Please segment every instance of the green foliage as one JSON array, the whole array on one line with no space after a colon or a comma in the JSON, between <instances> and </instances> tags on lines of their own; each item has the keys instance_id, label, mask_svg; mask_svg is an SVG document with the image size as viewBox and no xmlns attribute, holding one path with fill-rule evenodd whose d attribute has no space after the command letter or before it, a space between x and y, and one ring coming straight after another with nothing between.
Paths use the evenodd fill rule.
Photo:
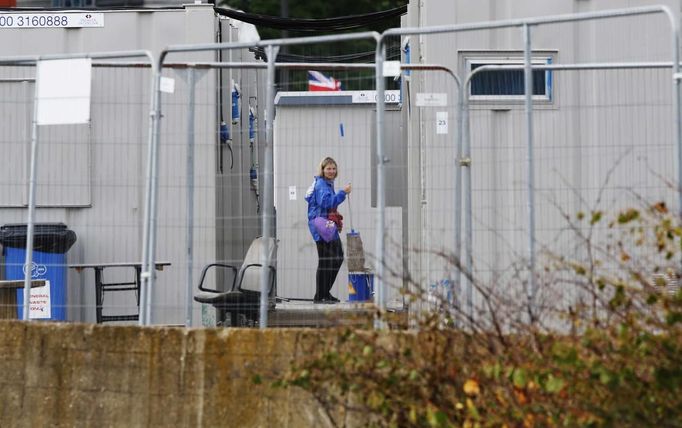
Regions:
<instances>
[{"instance_id":1,"label":"green foliage","mask_svg":"<svg viewBox=\"0 0 682 428\"><path fill-rule=\"evenodd\" d=\"M403 331L383 332L345 329L333 330L320 342L311 343L287 373L274 383L279 387L296 386L310 392L331 415L354 413L364 418L368 426L401 427L682 427L682 291L670 294L666 280L649 280L656 274L672 275L680 257L680 223L660 203L647 210L627 210L616 214L607 227L616 231L615 243L604 244L604 248L617 249L620 256L601 250L594 243L590 253L600 255L588 261L560 258L555 266L582 284L593 299L592 305L576 306L563 316L571 320L571 333L540 329L531 321L512 332L503 332L481 326L463 331L442 328L442 323L424 322L418 333ZM587 227L599 226L605 219L605 214L592 212ZM652 263L641 264L643 254L654 254ZM678 260L666 265L668 251ZM638 255L624 258L621 253Z\"/></svg>"},{"instance_id":2,"label":"green foliage","mask_svg":"<svg viewBox=\"0 0 682 428\"><path fill-rule=\"evenodd\" d=\"M599 222L602 218L603 214L601 211L593 211L590 223L591 224L593 225Z\"/></svg>"},{"instance_id":3,"label":"green foliage","mask_svg":"<svg viewBox=\"0 0 682 428\"><path fill-rule=\"evenodd\" d=\"M312 0L288 0L288 14L289 18L308 19L321 19L363 14L387 10L408 4L408 0L340 0L334 1ZM227 6L250 13L277 17L281 16L281 0L223 0L217 4ZM369 30L382 31L389 28L401 26L398 19L379 23ZM266 28L259 28L262 38L279 38L281 30L270 30ZM297 36L303 35L300 33L293 33Z\"/></svg>"},{"instance_id":4,"label":"green foliage","mask_svg":"<svg viewBox=\"0 0 682 428\"><path fill-rule=\"evenodd\" d=\"M342 0L332 1L310 0L288 0L288 17L300 19L322 19L364 14L383 11L396 8L407 4L409 0ZM375 41L370 39L356 41L285 46L280 49L280 54L290 54L295 56L289 61L324 62L353 62L374 63ZM281 0L223 0L217 5L226 6L254 14L278 17L282 16ZM343 82L343 90L366 90L373 89L375 84L374 71L356 70L354 71L335 71L333 76ZM278 70L280 90L289 91L307 90L307 78L306 71L294 70ZM256 27L262 39L315 36L330 34L330 32L304 32L292 30L285 31L261 26ZM376 31L382 32L390 28L400 27L400 17L375 22L370 26L352 29L346 32ZM400 40L391 37L387 42L387 59L395 60L400 59L399 48ZM398 89L397 83L390 79L386 79L386 89ZM343 59L350 55L352 60ZM333 34L340 34L338 30Z\"/></svg>"}]
</instances>

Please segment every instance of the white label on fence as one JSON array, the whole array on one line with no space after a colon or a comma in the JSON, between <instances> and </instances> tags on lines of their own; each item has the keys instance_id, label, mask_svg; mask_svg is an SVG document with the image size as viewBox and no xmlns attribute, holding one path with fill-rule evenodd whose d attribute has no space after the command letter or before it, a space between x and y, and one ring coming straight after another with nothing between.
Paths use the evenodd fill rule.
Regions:
<instances>
[{"instance_id":1,"label":"white label on fence","mask_svg":"<svg viewBox=\"0 0 682 428\"><path fill-rule=\"evenodd\" d=\"M351 95L352 104L375 103L377 94L375 90L370 90L366 91L348 91ZM400 90L386 90L384 93L384 97L385 103L389 103L394 104L400 102Z\"/></svg>"},{"instance_id":2,"label":"white label on fence","mask_svg":"<svg viewBox=\"0 0 682 428\"><path fill-rule=\"evenodd\" d=\"M0 29L7 28L73 28L96 27L104 27L104 13L95 13L87 12L85 13L0 13Z\"/></svg>"},{"instance_id":3,"label":"white label on fence","mask_svg":"<svg viewBox=\"0 0 682 428\"><path fill-rule=\"evenodd\" d=\"M36 80L37 98L37 125L81 124L88 123L90 119L91 71L91 59L87 58L51 60L42 60L37 62Z\"/></svg>"},{"instance_id":4,"label":"white label on fence","mask_svg":"<svg viewBox=\"0 0 682 428\"><path fill-rule=\"evenodd\" d=\"M296 186L289 186L289 200L297 200L297 191Z\"/></svg>"},{"instance_id":5,"label":"white label on fence","mask_svg":"<svg viewBox=\"0 0 682 428\"><path fill-rule=\"evenodd\" d=\"M161 92L170 93L174 93L175 85L175 81L173 78L165 77L161 77L160 84L160 88Z\"/></svg>"},{"instance_id":6,"label":"white label on fence","mask_svg":"<svg viewBox=\"0 0 682 428\"><path fill-rule=\"evenodd\" d=\"M447 93L417 93L416 102L416 106L421 107L447 106Z\"/></svg>"},{"instance_id":7,"label":"white label on fence","mask_svg":"<svg viewBox=\"0 0 682 428\"><path fill-rule=\"evenodd\" d=\"M30 291L29 308L29 319L47 319L51 318L51 305L50 284L50 280L45 280L45 285L42 287L32 287Z\"/></svg>"},{"instance_id":8,"label":"white label on fence","mask_svg":"<svg viewBox=\"0 0 682 428\"><path fill-rule=\"evenodd\" d=\"M400 75L400 61L385 61L383 64L383 76L386 77L395 77Z\"/></svg>"},{"instance_id":9,"label":"white label on fence","mask_svg":"<svg viewBox=\"0 0 682 428\"><path fill-rule=\"evenodd\" d=\"M448 132L448 113L446 112L437 112L436 115L436 133L439 134L447 134Z\"/></svg>"}]
</instances>

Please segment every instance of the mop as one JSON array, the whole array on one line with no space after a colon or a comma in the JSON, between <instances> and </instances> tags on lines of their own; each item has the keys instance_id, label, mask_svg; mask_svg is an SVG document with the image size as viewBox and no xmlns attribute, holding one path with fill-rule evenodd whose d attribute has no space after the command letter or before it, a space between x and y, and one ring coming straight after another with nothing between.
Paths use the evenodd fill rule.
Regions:
<instances>
[{"instance_id":1,"label":"mop","mask_svg":"<svg viewBox=\"0 0 682 428\"><path fill-rule=\"evenodd\" d=\"M348 271L354 273L360 273L365 272L365 258L362 240L360 234L356 232L353 226L353 219L350 201L350 197L348 197L349 218L350 220L351 231L346 235L347 239L347 253Z\"/></svg>"},{"instance_id":2,"label":"mop","mask_svg":"<svg viewBox=\"0 0 682 428\"><path fill-rule=\"evenodd\" d=\"M353 228L353 220L351 206L349 197L348 201L349 215L351 230L346 236L347 240L347 256L349 280L348 282L349 300L352 301L364 302L372 299L373 280L372 275L368 273L368 269L365 266L365 257L362 240L360 234Z\"/></svg>"}]
</instances>

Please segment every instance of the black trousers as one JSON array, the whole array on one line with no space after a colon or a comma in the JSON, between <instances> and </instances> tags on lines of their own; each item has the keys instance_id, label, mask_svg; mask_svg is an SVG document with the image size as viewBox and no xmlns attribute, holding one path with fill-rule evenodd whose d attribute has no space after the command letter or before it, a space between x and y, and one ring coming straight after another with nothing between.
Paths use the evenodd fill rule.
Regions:
<instances>
[{"instance_id":1,"label":"black trousers","mask_svg":"<svg viewBox=\"0 0 682 428\"><path fill-rule=\"evenodd\" d=\"M344 259L343 247L340 239L329 242L322 241L316 241L318 256L318 264L316 276L316 292L313 300L322 300L330 297L330 292Z\"/></svg>"}]
</instances>

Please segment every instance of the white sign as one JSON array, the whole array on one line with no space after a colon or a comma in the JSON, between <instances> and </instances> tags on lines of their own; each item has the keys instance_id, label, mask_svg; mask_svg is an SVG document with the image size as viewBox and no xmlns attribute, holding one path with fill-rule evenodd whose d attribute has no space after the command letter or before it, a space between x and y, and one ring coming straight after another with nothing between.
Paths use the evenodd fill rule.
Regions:
<instances>
[{"instance_id":1,"label":"white sign","mask_svg":"<svg viewBox=\"0 0 682 428\"><path fill-rule=\"evenodd\" d=\"M161 77L160 82L160 88L161 92L170 93L174 93L175 85L175 81L173 78L165 77Z\"/></svg>"},{"instance_id":2,"label":"white sign","mask_svg":"<svg viewBox=\"0 0 682 428\"><path fill-rule=\"evenodd\" d=\"M436 115L436 133L439 134L447 134L448 132L448 113L446 112L437 112Z\"/></svg>"},{"instance_id":3,"label":"white sign","mask_svg":"<svg viewBox=\"0 0 682 428\"><path fill-rule=\"evenodd\" d=\"M394 77L399 76L401 71L400 66L400 61L385 61L383 64L383 76L386 77Z\"/></svg>"},{"instance_id":4,"label":"white sign","mask_svg":"<svg viewBox=\"0 0 682 428\"><path fill-rule=\"evenodd\" d=\"M372 90L368 91L351 91L351 99L353 104L376 103L376 91ZM395 104L400 102L400 90L385 90L384 93L384 97L385 103Z\"/></svg>"},{"instance_id":5,"label":"white sign","mask_svg":"<svg viewBox=\"0 0 682 428\"><path fill-rule=\"evenodd\" d=\"M90 121L91 69L91 59L87 58L51 60L42 60L37 62L36 81L37 115L37 125L84 124Z\"/></svg>"},{"instance_id":6,"label":"white sign","mask_svg":"<svg viewBox=\"0 0 682 428\"><path fill-rule=\"evenodd\" d=\"M296 186L289 186L289 200L297 200L297 191Z\"/></svg>"},{"instance_id":7,"label":"white sign","mask_svg":"<svg viewBox=\"0 0 682 428\"><path fill-rule=\"evenodd\" d=\"M0 29L7 28L67 28L104 27L104 13L95 13L87 12L85 13L0 13Z\"/></svg>"},{"instance_id":8,"label":"white sign","mask_svg":"<svg viewBox=\"0 0 682 428\"><path fill-rule=\"evenodd\" d=\"M42 287L32 287L30 291L29 308L29 319L47 319L51 318L51 305L50 284L50 280L45 280L45 285Z\"/></svg>"},{"instance_id":9,"label":"white sign","mask_svg":"<svg viewBox=\"0 0 682 428\"><path fill-rule=\"evenodd\" d=\"M421 107L426 107L447 106L447 93L417 93L416 102L416 106Z\"/></svg>"}]
</instances>

